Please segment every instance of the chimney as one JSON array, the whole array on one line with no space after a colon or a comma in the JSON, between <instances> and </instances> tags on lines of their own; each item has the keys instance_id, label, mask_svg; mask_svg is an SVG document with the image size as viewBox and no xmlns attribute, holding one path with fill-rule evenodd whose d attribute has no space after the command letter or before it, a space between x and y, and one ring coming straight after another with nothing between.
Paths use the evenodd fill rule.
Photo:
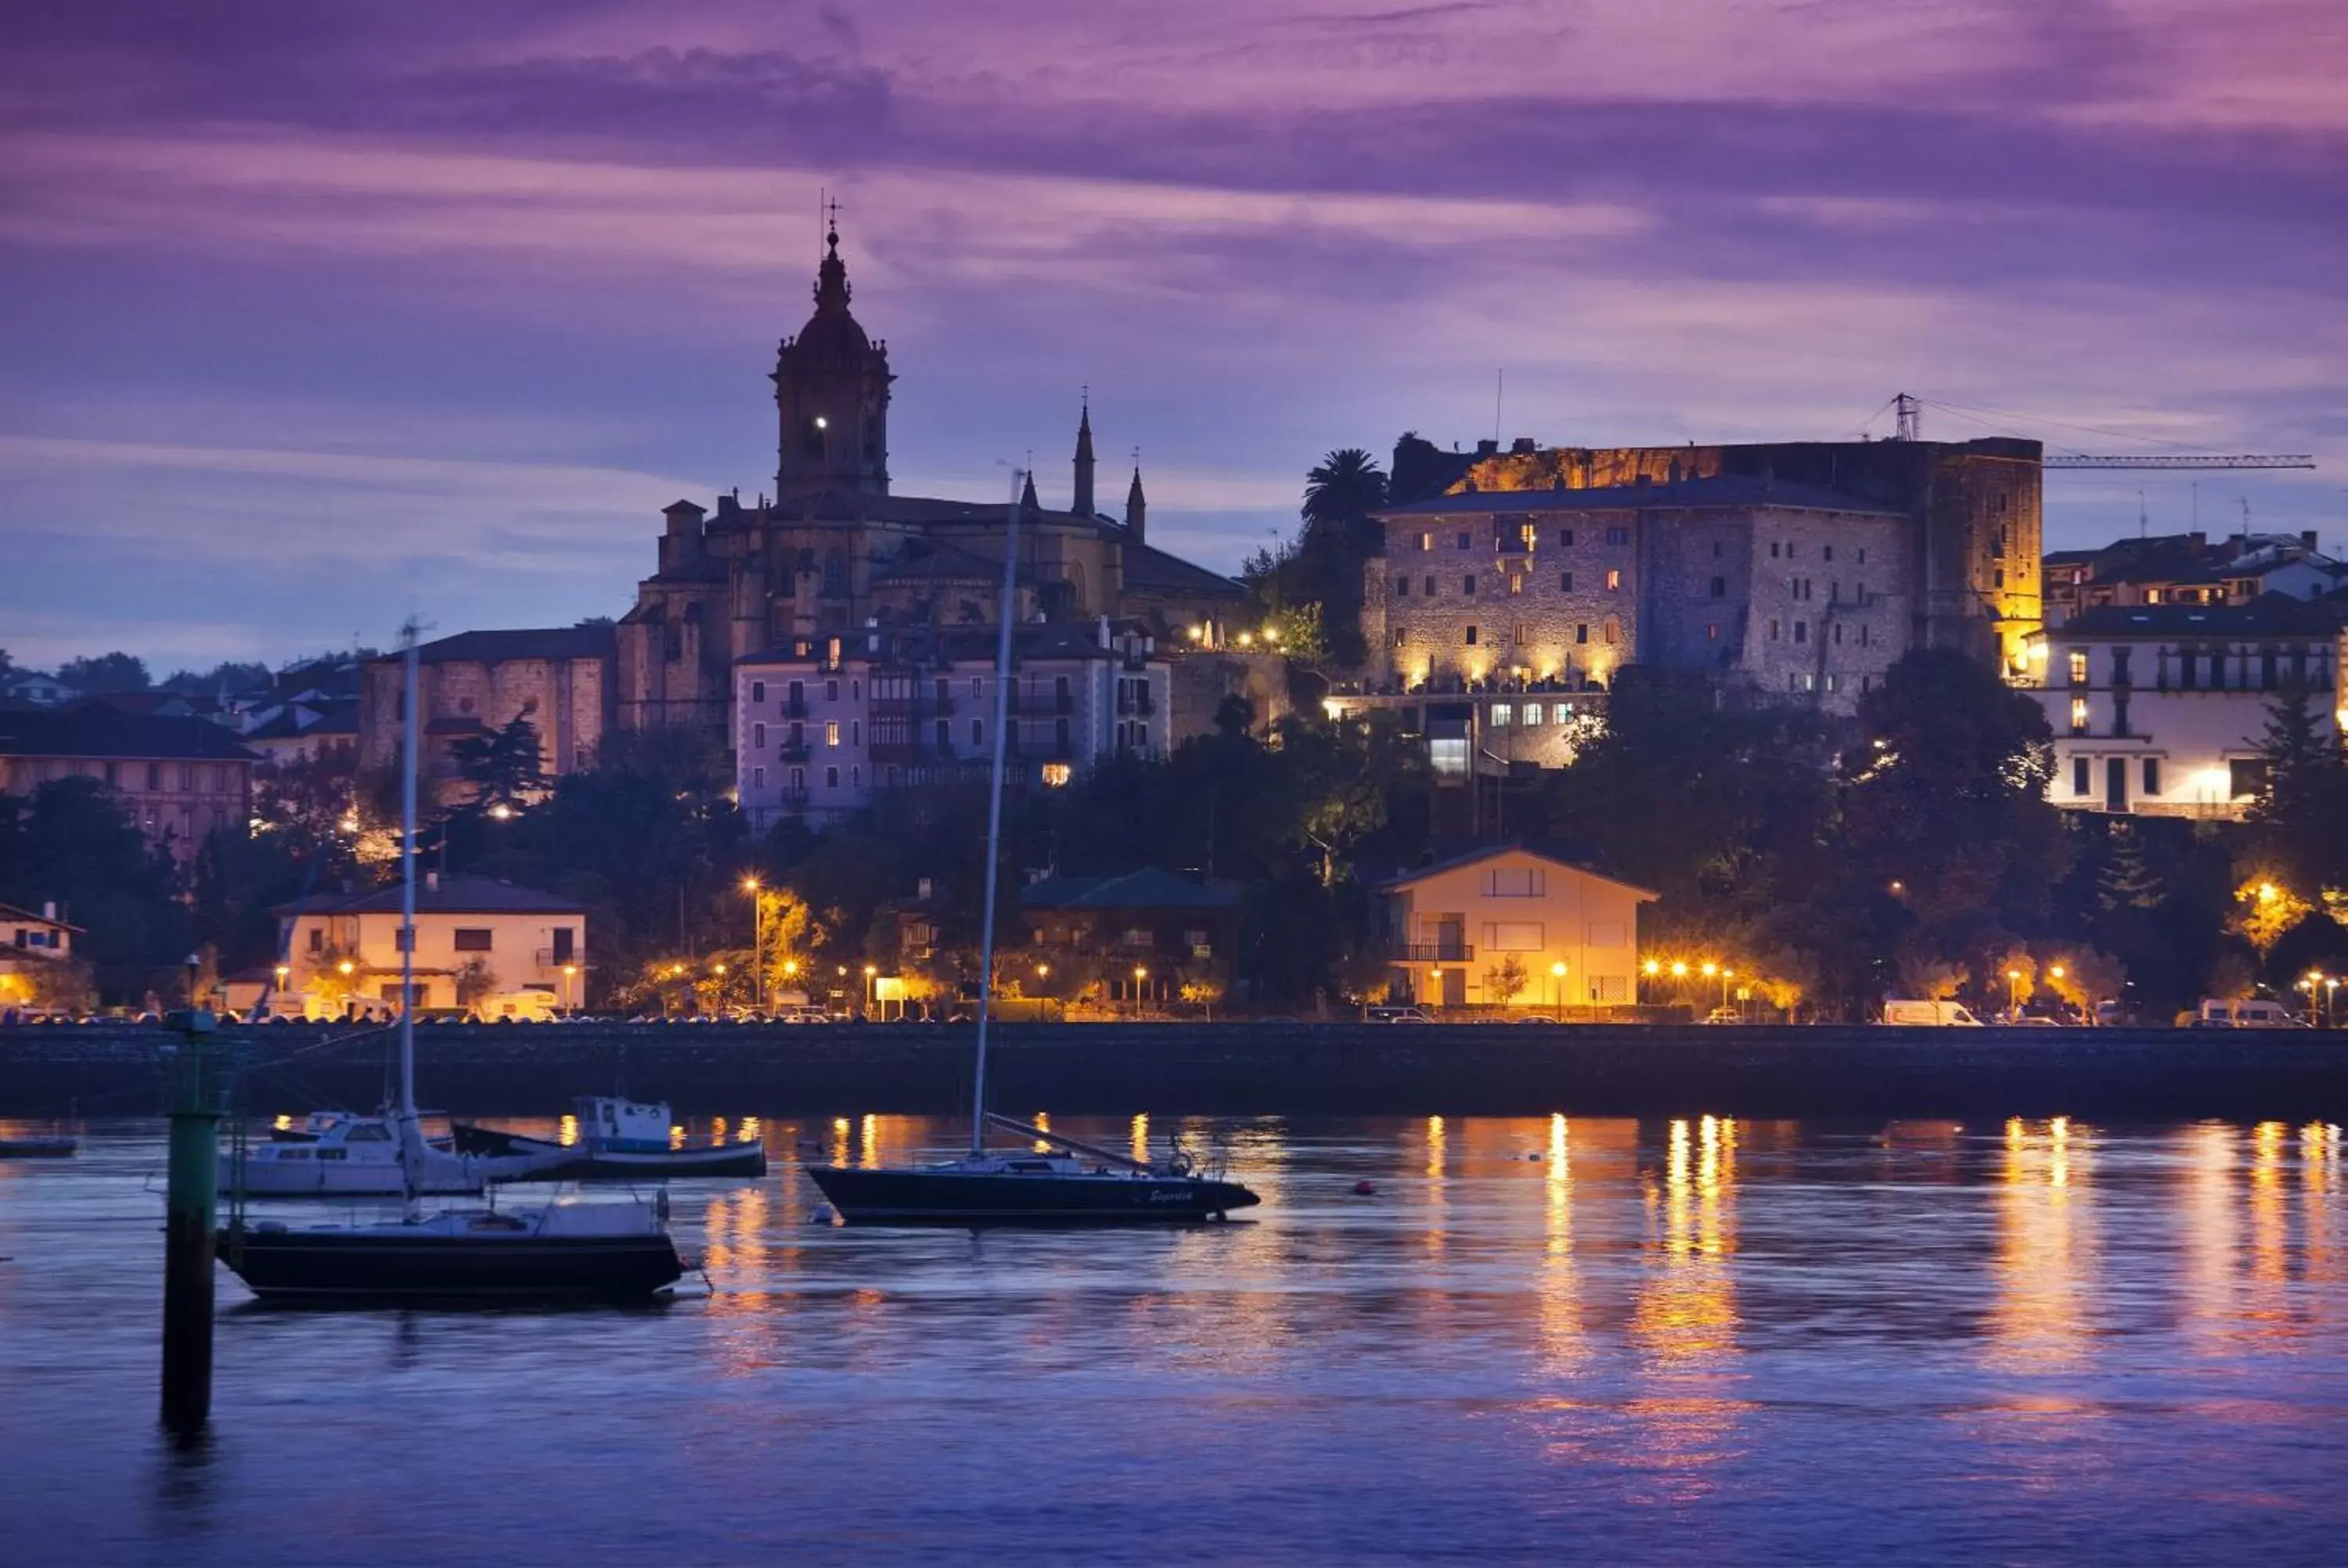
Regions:
<instances>
[{"instance_id":1,"label":"chimney","mask_svg":"<svg viewBox=\"0 0 2348 1568\"><path fill-rule=\"evenodd\" d=\"M1518 437L1513 440L1510 446L1510 454L1516 456L1529 456L1537 451L1536 440L1531 437Z\"/></svg>"},{"instance_id":2,"label":"chimney","mask_svg":"<svg viewBox=\"0 0 2348 1568\"><path fill-rule=\"evenodd\" d=\"M928 902L933 896L933 879L924 876L917 880L917 897L920 901Z\"/></svg>"},{"instance_id":3,"label":"chimney","mask_svg":"<svg viewBox=\"0 0 2348 1568\"><path fill-rule=\"evenodd\" d=\"M43 902L42 910L43 918L49 921L54 922L57 920L57 905L53 899Z\"/></svg>"},{"instance_id":4,"label":"chimney","mask_svg":"<svg viewBox=\"0 0 2348 1568\"><path fill-rule=\"evenodd\" d=\"M2316 530L2302 530L2300 537L2303 548L2312 552L2317 551L2319 548L2319 536Z\"/></svg>"},{"instance_id":5,"label":"chimney","mask_svg":"<svg viewBox=\"0 0 2348 1568\"><path fill-rule=\"evenodd\" d=\"M437 894L440 887L440 873L436 869L427 869L424 878L427 892Z\"/></svg>"},{"instance_id":6,"label":"chimney","mask_svg":"<svg viewBox=\"0 0 2348 1568\"><path fill-rule=\"evenodd\" d=\"M1097 636L1098 645L1104 651L1110 649L1112 645L1111 633L1109 619L1105 614L1099 617Z\"/></svg>"},{"instance_id":7,"label":"chimney","mask_svg":"<svg viewBox=\"0 0 2348 1568\"><path fill-rule=\"evenodd\" d=\"M1498 451L1498 443L1497 439L1478 440L1476 446L1476 456L1479 458L1488 458L1496 456Z\"/></svg>"}]
</instances>

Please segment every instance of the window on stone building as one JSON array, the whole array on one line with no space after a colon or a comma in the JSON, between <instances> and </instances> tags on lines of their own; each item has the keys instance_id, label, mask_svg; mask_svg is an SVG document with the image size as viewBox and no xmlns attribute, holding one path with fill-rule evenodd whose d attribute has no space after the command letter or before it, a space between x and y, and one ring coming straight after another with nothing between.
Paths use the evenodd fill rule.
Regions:
<instances>
[{"instance_id":1,"label":"window on stone building","mask_svg":"<svg viewBox=\"0 0 2348 1568\"><path fill-rule=\"evenodd\" d=\"M1817 676L1813 673L1805 673L1801 679L1802 690L1806 692L1815 692L1817 685Z\"/></svg>"},{"instance_id":2,"label":"window on stone building","mask_svg":"<svg viewBox=\"0 0 2348 1568\"><path fill-rule=\"evenodd\" d=\"M1538 702L1527 702L1523 709L1523 723L1528 726L1539 726L1544 723L1544 705Z\"/></svg>"},{"instance_id":3,"label":"window on stone building","mask_svg":"<svg viewBox=\"0 0 2348 1568\"><path fill-rule=\"evenodd\" d=\"M1832 632L1832 641L1838 646L1844 642L1844 626L1841 622L1838 621L1833 624Z\"/></svg>"},{"instance_id":4,"label":"window on stone building","mask_svg":"<svg viewBox=\"0 0 2348 1568\"><path fill-rule=\"evenodd\" d=\"M1706 640L1710 641L1716 641L1719 638L1719 627L1717 623L1707 623L1705 630Z\"/></svg>"},{"instance_id":5,"label":"window on stone building","mask_svg":"<svg viewBox=\"0 0 2348 1568\"><path fill-rule=\"evenodd\" d=\"M825 697L828 702L838 702L840 692L839 682L836 678L826 682Z\"/></svg>"},{"instance_id":6,"label":"window on stone building","mask_svg":"<svg viewBox=\"0 0 2348 1568\"><path fill-rule=\"evenodd\" d=\"M1569 592L1573 591L1574 584L1574 573L1568 571L1561 574L1560 580L1560 591Z\"/></svg>"},{"instance_id":7,"label":"window on stone building","mask_svg":"<svg viewBox=\"0 0 2348 1568\"><path fill-rule=\"evenodd\" d=\"M2069 717L2070 733L2075 735L2087 734L2089 724L2089 702L2085 697L2074 698L2070 705Z\"/></svg>"},{"instance_id":8,"label":"window on stone building","mask_svg":"<svg viewBox=\"0 0 2348 1568\"><path fill-rule=\"evenodd\" d=\"M1589 636L1590 629L1587 623L1578 623L1575 630L1575 641L1577 644L1587 644L1590 640Z\"/></svg>"},{"instance_id":9,"label":"window on stone building","mask_svg":"<svg viewBox=\"0 0 2348 1568\"><path fill-rule=\"evenodd\" d=\"M825 768L825 786L829 789L838 789L839 783L839 769L836 764Z\"/></svg>"},{"instance_id":10,"label":"window on stone building","mask_svg":"<svg viewBox=\"0 0 2348 1568\"><path fill-rule=\"evenodd\" d=\"M1610 545L1628 545L1631 541L1631 528L1623 526L1609 527L1606 532L1606 542Z\"/></svg>"},{"instance_id":11,"label":"window on stone building","mask_svg":"<svg viewBox=\"0 0 2348 1568\"><path fill-rule=\"evenodd\" d=\"M850 744L861 746L860 721L851 721L850 727Z\"/></svg>"},{"instance_id":12,"label":"window on stone building","mask_svg":"<svg viewBox=\"0 0 2348 1568\"><path fill-rule=\"evenodd\" d=\"M860 765L851 765L850 772L851 788L861 788L861 772Z\"/></svg>"},{"instance_id":13,"label":"window on stone building","mask_svg":"<svg viewBox=\"0 0 2348 1568\"><path fill-rule=\"evenodd\" d=\"M1602 634L1604 642L1610 645L1618 643L1620 639L1620 623L1617 620L1610 619L1603 622Z\"/></svg>"},{"instance_id":14,"label":"window on stone building","mask_svg":"<svg viewBox=\"0 0 2348 1568\"><path fill-rule=\"evenodd\" d=\"M1472 548L1472 533L1468 530L1460 530L1457 535L1457 548L1462 550L1468 550Z\"/></svg>"},{"instance_id":15,"label":"window on stone building","mask_svg":"<svg viewBox=\"0 0 2348 1568\"><path fill-rule=\"evenodd\" d=\"M1433 533L1428 531L1423 531L1419 536L1419 547L1422 552L1431 552L1433 546Z\"/></svg>"},{"instance_id":16,"label":"window on stone building","mask_svg":"<svg viewBox=\"0 0 2348 1568\"><path fill-rule=\"evenodd\" d=\"M1867 550L1864 547L1858 548L1857 557L1857 564L1867 564Z\"/></svg>"},{"instance_id":17,"label":"window on stone building","mask_svg":"<svg viewBox=\"0 0 2348 1568\"><path fill-rule=\"evenodd\" d=\"M1769 549L1771 559L1780 559L1781 553L1781 545L1779 541L1771 540Z\"/></svg>"},{"instance_id":18,"label":"window on stone building","mask_svg":"<svg viewBox=\"0 0 2348 1568\"><path fill-rule=\"evenodd\" d=\"M1860 646L1868 646L1870 640L1869 627L1865 623L1860 623L1858 628L1858 641Z\"/></svg>"},{"instance_id":19,"label":"window on stone building","mask_svg":"<svg viewBox=\"0 0 2348 1568\"><path fill-rule=\"evenodd\" d=\"M763 789L766 783L766 769L762 766L754 766L752 773L752 782L755 789Z\"/></svg>"},{"instance_id":20,"label":"window on stone building","mask_svg":"<svg viewBox=\"0 0 2348 1568\"><path fill-rule=\"evenodd\" d=\"M1828 563L1834 559L1834 547L1830 544L1827 544L1822 547L1822 559Z\"/></svg>"},{"instance_id":21,"label":"window on stone building","mask_svg":"<svg viewBox=\"0 0 2348 1568\"><path fill-rule=\"evenodd\" d=\"M1724 555L1725 548L1722 541L1716 539L1711 542L1711 552L1714 559L1720 559Z\"/></svg>"},{"instance_id":22,"label":"window on stone building","mask_svg":"<svg viewBox=\"0 0 2348 1568\"><path fill-rule=\"evenodd\" d=\"M935 748L942 755L951 750L950 721L943 719L935 720L933 731Z\"/></svg>"},{"instance_id":23,"label":"window on stone building","mask_svg":"<svg viewBox=\"0 0 2348 1568\"><path fill-rule=\"evenodd\" d=\"M1767 621L1767 640L1774 641L1781 639L1781 621L1774 618Z\"/></svg>"},{"instance_id":24,"label":"window on stone building","mask_svg":"<svg viewBox=\"0 0 2348 1568\"><path fill-rule=\"evenodd\" d=\"M1409 592L1409 578L1406 575L1399 575L1395 580L1395 591L1397 598L1407 597Z\"/></svg>"},{"instance_id":25,"label":"window on stone building","mask_svg":"<svg viewBox=\"0 0 2348 1568\"><path fill-rule=\"evenodd\" d=\"M974 717L971 722L970 728L971 744L975 747L984 745L983 727L983 720Z\"/></svg>"},{"instance_id":26,"label":"window on stone building","mask_svg":"<svg viewBox=\"0 0 2348 1568\"><path fill-rule=\"evenodd\" d=\"M788 724L786 733L786 743L788 747L797 748L805 745L805 733L803 722L793 721Z\"/></svg>"},{"instance_id":27,"label":"window on stone building","mask_svg":"<svg viewBox=\"0 0 2348 1568\"><path fill-rule=\"evenodd\" d=\"M753 723L751 743L754 749L763 749L767 743L767 726L762 723Z\"/></svg>"},{"instance_id":28,"label":"window on stone building","mask_svg":"<svg viewBox=\"0 0 2348 1568\"><path fill-rule=\"evenodd\" d=\"M1463 593L1467 596L1473 597L1476 591L1477 580L1473 574L1466 574L1463 579Z\"/></svg>"},{"instance_id":29,"label":"window on stone building","mask_svg":"<svg viewBox=\"0 0 2348 1568\"><path fill-rule=\"evenodd\" d=\"M1715 576L1710 579L1709 588L1710 598L1724 599L1726 593L1726 579L1722 576Z\"/></svg>"},{"instance_id":30,"label":"window on stone building","mask_svg":"<svg viewBox=\"0 0 2348 1568\"><path fill-rule=\"evenodd\" d=\"M1510 595L1517 595L1522 592L1525 579L1522 573L1511 572L1507 575L1508 590Z\"/></svg>"},{"instance_id":31,"label":"window on stone building","mask_svg":"<svg viewBox=\"0 0 2348 1568\"><path fill-rule=\"evenodd\" d=\"M1830 580L1829 596L1829 602L1839 602L1839 583L1838 579Z\"/></svg>"},{"instance_id":32,"label":"window on stone building","mask_svg":"<svg viewBox=\"0 0 2348 1568\"><path fill-rule=\"evenodd\" d=\"M1797 620L1792 624L1792 641L1798 644L1807 642L1807 621Z\"/></svg>"},{"instance_id":33,"label":"window on stone building","mask_svg":"<svg viewBox=\"0 0 2348 1568\"><path fill-rule=\"evenodd\" d=\"M1395 628L1394 638L1394 646L1398 649L1405 648L1408 645L1409 636L1407 628Z\"/></svg>"},{"instance_id":34,"label":"window on stone building","mask_svg":"<svg viewBox=\"0 0 2348 1568\"><path fill-rule=\"evenodd\" d=\"M789 772L789 788L795 793L803 793L806 787L806 770L802 767L793 767Z\"/></svg>"},{"instance_id":35,"label":"window on stone building","mask_svg":"<svg viewBox=\"0 0 2348 1568\"><path fill-rule=\"evenodd\" d=\"M1478 628L1473 624L1469 624L1465 629L1465 646L1477 646L1478 639Z\"/></svg>"},{"instance_id":36,"label":"window on stone building","mask_svg":"<svg viewBox=\"0 0 2348 1568\"><path fill-rule=\"evenodd\" d=\"M1622 584L1622 571L1618 569L1610 569L1606 574L1605 586L1607 590L1611 592L1620 591Z\"/></svg>"},{"instance_id":37,"label":"window on stone building","mask_svg":"<svg viewBox=\"0 0 2348 1568\"><path fill-rule=\"evenodd\" d=\"M1569 528L1560 530L1559 538L1560 548L1572 548L1575 543L1575 534L1573 529Z\"/></svg>"},{"instance_id":38,"label":"window on stone building","mask_svg":"<svg viewBox=\"0 0 2348 1568\"><path fill-rule=\"evenodd\" d=\"M1495 703L1489 711L1489 725L1495 728L1505 728L1510 726L1513 717L1513 705L1507 703Z\"/></svg>"},{"instance_id":39,"label":"window on stone building","mask_svg":"<svg viewBox=\"0 0 2348 1568\"><path fill-rule=\"evenodd\" d=\"M750 701L755 703L764 703L766 700L766 682L762 681L752 681L750 687Z\"/></svg>"}]
</instances>

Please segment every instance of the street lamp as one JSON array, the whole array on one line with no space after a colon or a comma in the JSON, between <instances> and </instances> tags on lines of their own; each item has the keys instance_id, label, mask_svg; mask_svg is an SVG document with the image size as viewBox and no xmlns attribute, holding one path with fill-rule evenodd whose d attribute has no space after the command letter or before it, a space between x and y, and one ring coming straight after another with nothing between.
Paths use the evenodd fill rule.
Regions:
<instances>
[{"instance_id":1,"label":"street lamp","mask_svg":"<svg viewBox=\"0 0 2348 1568\"><path fill-rule=\"evenodd\" d=\"M742 883L743 890L752 897L754 910L754 947L755 1005L762 1014L767 1009L763 957L763 899L759 897L761 886L758 877L753 875L745 876Z\"/></svg>"},{"instance_id":2,"label":"street lamp","mask_svg":"<svg viewBox=\"0 0 2348 1568\"><path fill-rule=\"evenodd\" d=\"M1568 965L1562 961L1558 961L1550 966L1552 978L1552 1009L1561 1009L1561 992L1562 981L1568 972Z\"/></svg>"},{"instance_id":3,"label":"street lamp","mask_svg":"<svg viewBox=\"0 0 2348 1568\"><path fill-rule=\"evenodd\" d=\"M1142 996L1142 986L1148 976L1148 971L1145 967L1137 965L1133 971L1135 989L1134 992L1137 1016L1140 1010Z\"/></svg>"},{"instance_id":4,"label":"street lamp","mask_svg":"<svg viewBox=\"0 0 2348 1568\"><path fill-rule=\"evenodd\" d=\"M2005 972L2009 984L2009 1021L2019 1014L2022 972L2018 968L2011 968Z\"/></svg>"},{"instance_id":5,"label":"street lamp","mask_svg":"<svg viewBox=\"0 0 2348 1568\"><path fill-rule=\"evenodd\" d=\"M863 967L864 990L864 1009L867 1018L870 1016L873 1009L873 999L874 981L878 973L877 967L869 963Z\"/></svg>"}]
</instances>

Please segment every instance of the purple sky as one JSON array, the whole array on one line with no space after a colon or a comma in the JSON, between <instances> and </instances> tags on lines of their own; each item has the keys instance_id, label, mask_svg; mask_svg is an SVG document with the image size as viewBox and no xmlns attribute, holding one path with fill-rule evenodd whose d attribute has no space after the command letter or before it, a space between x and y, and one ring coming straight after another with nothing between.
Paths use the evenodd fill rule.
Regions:
<instances>
[{"instance_id":1,"label":"purple sky","mask_svg":"<svg viewBox=\"0 0 2348 1568\"><path fill-rule=\"evenodd\" d=\"M1928 436L2024 433L2075 450L2313 451L2317 474L2204 476L2202 524L2311 528L2348 547L2348 8L2330 0L1588 0L1380 5L1376 0L877 0L858 4L423 0L394 5L88 0L15 9L0 68L0 641L21 663L124 646L164 669L387 640L412 609L446 631L621 613L651 560L660 504L765 486L773 467L772 349L808 313L820 186L838 191L860 318L893 354L892 470L901 491L993 498L1032 449L1045 497L1065 503L1078 385L1089 382L1105 466L1141 447L1157 538L1224 569L1292 518L1302 472L1329 446L1491 436L1495 367L1507 367L1501 433L1551 444L1849 436L1895 389L2018 417L1928 412ZM2052 477L2049 544L2083 544L2135 528L2140 487L2155 529L2188 526L2188 476Z\"/></svg>"}]
</instances>

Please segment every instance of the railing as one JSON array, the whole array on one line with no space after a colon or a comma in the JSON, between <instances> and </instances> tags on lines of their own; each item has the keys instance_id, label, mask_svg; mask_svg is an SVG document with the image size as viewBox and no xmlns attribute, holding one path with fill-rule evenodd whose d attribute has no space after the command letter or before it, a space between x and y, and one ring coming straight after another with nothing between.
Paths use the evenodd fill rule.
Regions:
<instances>
[{"instance_id":1,"label":"railing","mask_svg":"<svg viewBox=\"0 0 2348 1568\"><path fill-rule=\"evenodd\" d=\"M1074 693L1041 692L1037 693L1014 693L1008 701L1008 712L1014 716L1027 717L1071 715L1075 711Z\"/></svg>"},{"instance_id":2,"label":"railing","mask_svg":"<svg viewBox=\"0 0 2348 1568\"><path fill-rule=\"evenodd\" d=\"M805 740L795 743L786 741L777 748L777 756L784 762L807 762L810 755L810 746Z\"/></svg>"},{"instance_id":3,"label":"railing","mask_svg":"<svg viewBox=\"0 0 2348 1568\"><path fill-rule=\"evenodd\" d=\"M1148 716L1155 712L1154 700L1148 692L1144 691L1138 693L1118 696L1116 712L1120 715Z\"/></svg>"},{"instance_id":4,"label":"railing","mask_svg":"<svg viewBox=\"0 0 2348 1568\"><path fill-rule=\"evenodd\" d=\"M584 968L584 961L577 948L561 953L550 947L536 949L534 955L536 966L541 971L557 968L565 965Z\"/></svg>"},{"instance_id":5,"label":"railing","mask_svg":"<svg viewBox=\"0 0 2348 1568\"><path fill-rule=\"evenodd\" d=\"M806 695L802 692L795 696L787 696L781 705L781 712L784 717L791 719L804 719L808 717L808 710Z\"/></svg>"},{"instance_id":6,"label":"railing","mask_svg":"<svg viewBox=\"0 0 2348 1568\"><path fill-rule=\"evenodd\" d=\"M808 808L809 800L808 789L784 789L778 795L778 807L785 812L802 813Z\"/></svg>"},{"instance_id":7,"label":"railing","mask_svg":"<svg viewBox=\"0 0 2348 1568\"><path fill-rule=\"evenodd\" d=\"M1463 941L1439 941L1431 943L1395 943L1390 947L1389 957L1396 961L1410 962L1468 962L1473 960L1475 954L1473 946Z\"/></svg>"}]
</instances>

